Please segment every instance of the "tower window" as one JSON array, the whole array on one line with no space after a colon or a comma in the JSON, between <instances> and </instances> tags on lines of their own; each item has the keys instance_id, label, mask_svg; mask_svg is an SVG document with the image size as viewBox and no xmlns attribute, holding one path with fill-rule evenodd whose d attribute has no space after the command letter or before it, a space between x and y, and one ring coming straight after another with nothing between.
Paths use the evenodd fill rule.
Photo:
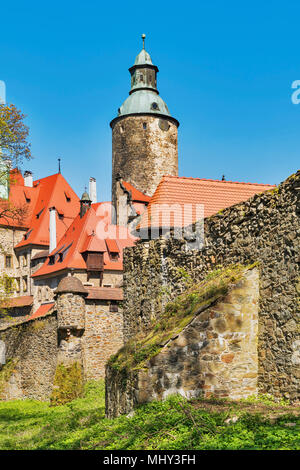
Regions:
<instances>
[{"instance_id":1,"label":"tower window","mask_svg":"<svg viewBox=\"0 0 300 470\"><path fill-rule=\"evenodd\" d=\"M151 109L155 110L159 110L159 107L157 103L155 102L153 102L151 106Z\"/></svg>"},{"instance_id":2,"label":"tower window","mask_svg":"<svg viewBox=\"0 0 300 470\"><path fill-rule=\"evenodd\" d=\"M144 121L143 125L143 129L146 129L147 127L147 125Z\"/></svg>"}]
</instances>

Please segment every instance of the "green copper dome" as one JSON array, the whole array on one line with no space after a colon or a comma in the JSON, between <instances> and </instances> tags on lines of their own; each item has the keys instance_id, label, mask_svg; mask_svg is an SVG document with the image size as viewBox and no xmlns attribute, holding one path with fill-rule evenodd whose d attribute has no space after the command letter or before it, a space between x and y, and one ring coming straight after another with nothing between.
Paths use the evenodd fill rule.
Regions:
<instances>
[{"instance_id":1,"label":"green copper dome","mask_svg":"<svg viewBox=\"0 0 300 470\"><path fill-rule=\"evenodd\" d=\"M128 97L119 109L119 116L130 114L140 113L144 114L145 113L161 114L165 115L170 116L168 108L166 104L160 97L158 94L150 90L137 90Z\"/></svg>"},{"instance_id":2,"label":"green copper dome","mask_svg":"<svg viewBox=\"0 0 300 470\"><path fill-rule=\"evenodd\" d=\"M133 66L129 70L131 77L131 88L129 94L130 95L118 109L118 117L133 114L150 114L163 115L171 117L170 113L166 104L159 95L157 88L157 76L158 68L153 64L149 53L145 49L145 35L142 35L143 43L143 48L139 54L137 55Z\"/></svg>"},{"instance_id":3,"label":"green copper dome","mask_svg":"<svg viewBox=\"0 0 300 470\"><path fill-rule=\"evenodd\" d=\"M86 191L82 194L81 201L90 201L90 199L89 195Z\"/></svg>"}]
</instances>

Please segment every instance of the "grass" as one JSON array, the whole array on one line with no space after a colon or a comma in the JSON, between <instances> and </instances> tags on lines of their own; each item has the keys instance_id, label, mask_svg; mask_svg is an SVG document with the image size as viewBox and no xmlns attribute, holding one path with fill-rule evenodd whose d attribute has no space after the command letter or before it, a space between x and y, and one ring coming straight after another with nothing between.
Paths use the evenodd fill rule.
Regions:
<instances>
[{"instance_id":1,"label":"grass","mask_svg":"<svg viewBox=\"0 0 300 470\"><path fill-rule=\"evenodd\" d=\"M133 370L143 368L149 359L159 353L169 340L177 336L193 319L199 313L227 294L231 286L239 281L246 270L251 268L255 265L249 266L234 265L226 268L217 269L209 273L204 280L189 287L184 293L180 295L173 301L167 304L164 312L159 319L152 322L147 333L142 332L138 334L114 355L109 359L109 365L116 370Z\"/></svg>"},{"instance_id":2,"label":"grass","mask_svg":"<svg viewBox=\"0 0 300 470\"><path fill-rule=\"evenodd\" d=\"M85 396L63 405L52 407L49 403L30 400L0 402L0 450L72 449L129 450L145 450L202 449L208 450L223 449L254 449L258 450L285 449L300 450L300 423L299 418L300 408L275 403L269 398L250 400L238 403L224 400L193 400L189 402L175 395L164 402L155 402L137 407L132 417L123 416L110 420L104 417L104 383L89 382L85 388Z\"/></svg>"}]
</instances>

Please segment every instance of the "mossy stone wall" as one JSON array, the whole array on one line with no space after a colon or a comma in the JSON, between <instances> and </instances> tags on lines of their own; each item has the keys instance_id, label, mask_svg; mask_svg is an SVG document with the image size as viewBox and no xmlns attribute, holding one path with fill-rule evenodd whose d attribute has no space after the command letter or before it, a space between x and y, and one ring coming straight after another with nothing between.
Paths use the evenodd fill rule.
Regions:
<instances>
[{"instance_id":1,"label":"mossy stone wall","mask_svg":"<svg viewBox=\"0 0 300 470\"><path fill-rule=\"evenodd\" d=\"M0 329L0 338L6 345L6 361L10 369L10 373L0 391L0 399L8 400L22 398L30 398L42 400L47 400L50 398L56 367L58 349L57 338L57 319L55 314L51 314L47 316L39 319L20 323L16 325ZM6 364L0 372L3 376L7 367Z\"/></svg>"},{"instance_id":2,"label":"mossy stone wall","mask_svg":"<svg viewBox=\"0 0 300 470\"><path fill-rule=\"evenodd\" d=\"M202 250L189 250L185 240L172 238L138 242L136 247L126 249L124 256L124 331L125 341L133 337L140 331L148 327L153 319L159 319L167 302L186 289L186 276L182 276L183 270L193 280L200 281L213 269L239 263L243 265L258 262L260 282L258 351L259 363L258 388L261 393L270 393L276 397L282 397L292 400L300 400L299 374L300 364L300 292L299 288L300 268L300 170L275 189L256 195L247 201L228 208L216 215L205 220L204 227L204 246Z\"/></svg>"}]
</instances>

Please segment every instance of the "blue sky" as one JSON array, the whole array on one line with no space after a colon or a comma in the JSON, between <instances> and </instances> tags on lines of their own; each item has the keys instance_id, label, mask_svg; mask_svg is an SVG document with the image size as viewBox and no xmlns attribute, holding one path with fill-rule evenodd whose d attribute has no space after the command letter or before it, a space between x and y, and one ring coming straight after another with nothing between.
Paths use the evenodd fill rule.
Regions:
<instances>
[{"instance_id":1,"label":"blue sky","mask_svg":"<svg viewBox=\"0 0 300 470\"><path fill-rule=\"evenodd\" d=\"M292 82L300 78L299 43L299 25L300 3L295 1L233 1L145 2L60 1L44 2L15 0L1 5L0 64L0 79L6 82L7 101L13 103L27 115L26 123L30 126L32 147L34 158L24 169L32 169L35 179L57 172L57 157L61 157L63 174L80 196L90 176L97 177L98 200L109 200L111 183L111 130L108 123L117 115L117 109L127 97L130 86L130 76L128 70L142 46L140 35L146 33L146 48L160 71L158 75L158 87L173 116L179 120L179 175L218 179L224 174L228 180L267 183L279 183L299 168L300 106L292 103Z\"/></svg>"}]
</instances>

